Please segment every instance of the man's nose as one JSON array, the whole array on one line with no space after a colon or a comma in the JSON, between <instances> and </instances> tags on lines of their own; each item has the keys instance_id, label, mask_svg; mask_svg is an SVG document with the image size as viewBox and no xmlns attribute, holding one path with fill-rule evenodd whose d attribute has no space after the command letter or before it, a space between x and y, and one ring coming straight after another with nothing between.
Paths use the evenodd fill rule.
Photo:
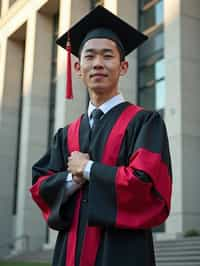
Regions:
<instances>
[{"instance_id":1,"label":"man's nose","mask_svg":"<svg viewBox=\"0 0 200 266\"><path fill-rule=\"evenodd\" d=\"M103 60L102 56L99 56L99 55L95 57L93 63L93 67L97 69L98 68L103 68L104 66Z\"/></svg>"}]
</instances>

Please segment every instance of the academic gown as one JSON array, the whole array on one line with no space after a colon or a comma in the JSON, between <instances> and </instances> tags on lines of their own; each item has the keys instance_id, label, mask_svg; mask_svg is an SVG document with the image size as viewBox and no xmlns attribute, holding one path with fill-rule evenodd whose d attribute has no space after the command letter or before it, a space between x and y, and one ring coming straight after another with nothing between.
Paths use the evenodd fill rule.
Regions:
<instances>
[{"instance_id":1,"label":"academic gown","mask_svg":"<svg viewBox=\"0 0 200 266\"><path fill-rule=\"evenodd\" d=\"M114 107L102 118L98 127L92 137L87 114L82 115L79 119L67 126L58 130L54 137L53 142L49 150L33 167L33 184L30 190L33 198L41 210L44 218L50 227L58 231L58 235L54 252L53 266L154 266L155 262L151 228L162 224L169 215L170 207L172 180L172 176L168 140L165 125L158 112L145 110L138 106L125 102ZM91 169L90 180L85 183L82 188L75 193L66 201L66 179L67 173L66 166L68 157L73 150L78 150L89 153L90 157L94 162Z\"/></svg>"}]
</instances>

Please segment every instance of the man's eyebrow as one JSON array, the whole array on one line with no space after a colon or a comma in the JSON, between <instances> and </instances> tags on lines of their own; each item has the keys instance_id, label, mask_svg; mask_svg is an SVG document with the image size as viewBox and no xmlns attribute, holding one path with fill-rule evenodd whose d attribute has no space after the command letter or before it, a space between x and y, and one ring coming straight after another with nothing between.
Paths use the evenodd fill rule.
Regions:
<instances>
[{"instance_id":1,"label":"man's eyebrow","mask_svg":"<svg viewBox=\"0 0 200 266\"><path fill-rule=\"evenodd\" d=\"M106 52L113 52L113 50L108 48L99 49L89 48L85 50L85 53L91 53L89 52L93 53L101 51L105 53Z\"/></svg>"}]
</instances>

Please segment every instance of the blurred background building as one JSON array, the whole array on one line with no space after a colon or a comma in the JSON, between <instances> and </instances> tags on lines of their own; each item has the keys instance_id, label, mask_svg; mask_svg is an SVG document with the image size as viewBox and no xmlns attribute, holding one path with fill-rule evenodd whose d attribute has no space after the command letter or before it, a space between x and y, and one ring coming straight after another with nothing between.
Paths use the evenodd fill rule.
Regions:
<instances>
[{"instance_id":1,"label":"blurred background building","mask_svg":"<svg viewBox=\"0 0 200 266\"><path fill-rule=\"evenodd\" d=\"M72 24L98 4L102 4L111 11L148 35L149 39L139 50L134 52L128 57L130 68L127 76L121 80L120 89L126 99L150 109L156 109L161 113L167 124L172 157L174 179L172 208L170 216L166 223L154 230L157 238L174 238L191 229L200 230L200 175L199 171L200 159L200 48L200 0L107 0L101 1L83 0L0 0L0 255L8 255L11 249L20 251L23 247L22 243L29 243L31 249L36 249L42 247L53 247L57 233L48 230L38 209L32 201L28 190L31 185L31 166L46 150L55 131L74 119L87 108L88 97L85 89L74 75L73 82L75 98L72 102L64 99L65 93L66 53L64 49L56 47L55 40Z\"/></svg>"}]
</instances>

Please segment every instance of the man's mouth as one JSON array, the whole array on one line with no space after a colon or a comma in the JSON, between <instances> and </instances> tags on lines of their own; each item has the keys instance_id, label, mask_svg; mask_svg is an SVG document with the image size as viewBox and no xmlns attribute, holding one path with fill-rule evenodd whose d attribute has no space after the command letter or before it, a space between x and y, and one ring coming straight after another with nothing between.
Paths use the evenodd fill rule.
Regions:
<instances>
[{"instance_id":1,"label":"man's mouth","mask_svg":"<svg viewBox=\"0 0 200 266\"><path fill-rule=\"evenodd\" d=\"M100 78L103 77L107 77L107 75L103 73L95 73L90 75L91 78L95 77L99 78L98 77Z\"/></svg>"}]
</instances>

